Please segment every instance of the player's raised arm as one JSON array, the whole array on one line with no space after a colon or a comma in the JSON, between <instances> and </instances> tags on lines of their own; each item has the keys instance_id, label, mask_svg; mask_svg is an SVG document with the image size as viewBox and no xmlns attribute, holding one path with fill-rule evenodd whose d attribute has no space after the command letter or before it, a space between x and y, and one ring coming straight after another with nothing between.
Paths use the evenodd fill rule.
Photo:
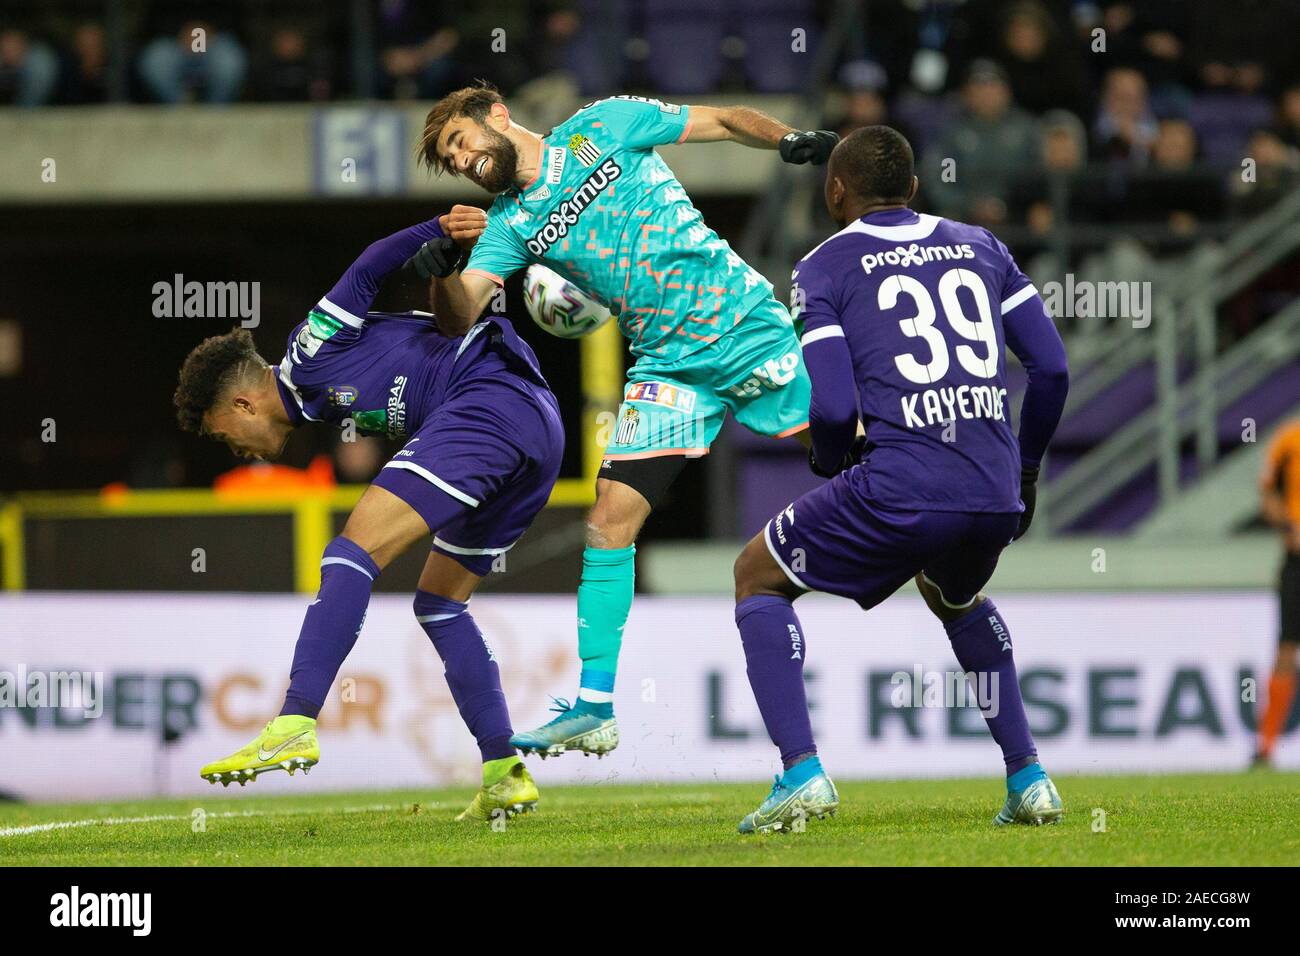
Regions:
<instances>
[{"instance_id":1,"label":"player's raised arm","mask_svg":"<svg viewBox=\"0 0 1300 956\"><path fill-rule=\"evenodd\" d=\"M371 243L345 272L321 301L322 307L356 327L362 325L384 278L396 271L427 242L441 238L445 233L439 219L433 219L402 230Z\"/></svg>"},{"instance_id":2,"label":"player's raised arm","mask_svg":"<svg viewBox=\"0 0 1300 956\"><path fill-rule=\"evenodd\" d=\"M463 335L477 320L504 279L528 263L529 256L501 214L489 215L476 207L456 206L447 218L447 236L425 244L412 259L412 265L419 275L432 281L430 292L432 306L440 329L449 336Z\"/></svg>"},{"instance_id":3,"label":"player's raised arm","mask_svg":"<svg viewBox=\"0 0 1300 956\"><path fill-rule=\"evenodd\" d=\"M444 277L434 277L430 288L432 308L439 328L443 333L453 337L464 334L472 327L484 310L497 286L490 278L477 273L469 274L454 272Z\"/></svg>"},{"instance_id":4,"label":"player's raised arm","mask_svg":"<svg viewBox=\"0 0 1300 956\"><path fill-rule=\"evenodd\" d=\"M704 142L731 141L754 148L779 149L783 160L795 164L809 163L820 164L825 162L839 139L837 134L828 130L799 131L755 109L740 106L730 107L688 106L690 122L683 142Z\"/></svg>"}]
</instances>

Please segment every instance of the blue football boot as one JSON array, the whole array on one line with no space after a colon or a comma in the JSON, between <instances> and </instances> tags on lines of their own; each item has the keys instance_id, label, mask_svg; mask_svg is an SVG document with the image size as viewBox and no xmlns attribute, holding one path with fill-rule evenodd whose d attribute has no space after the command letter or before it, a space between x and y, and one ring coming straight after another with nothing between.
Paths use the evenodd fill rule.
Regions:
<instances>
[{"instance_id":1,"label":"blue football boot","mask_svg":"<svg viewBox=\"0 0 1300 956\"><path fill-rule=\"evenodd\" d=\"M1008 794L1005 804L993 821L995 825L1002 826L1017 823L1035 826L1059 822L1064 812L1061 799L1054 785L1039 763L1035 762L1007 777Z\"/></svg>"},{"instance_id":2,"label":"blue football boot","mask_svg":"<svg viewBox=\"0 0 1300 956\"><path fill-rule=\"evenodd\" d=\"M565 699L552 698L554 705L551 709L559 714L549 722L534 730L515 734L510 740L510 744L524 754L536 753L544 759L570 751L580 751L587 755L592 754L602 757L617 747L620 738L615 717L600 717L590 713L581 713Z\"/></svg>"},{"instance_id":3,"label":"blue football boot","mask_svg":"<svg viewBox=\"0 0 1300 956\"><path fill-rule=\"evenodd\" d=\"M834 815L839 805L838 793L833 783L823 770L818 758L814 756L795 765L782 776L775 777L774 784L768 796L758 808L744 817L737 827L740 834L775 832L789 832L795 830L797 822L805 822L810 817L821 818L827 815Z\"/></svg>"}]
</instances>

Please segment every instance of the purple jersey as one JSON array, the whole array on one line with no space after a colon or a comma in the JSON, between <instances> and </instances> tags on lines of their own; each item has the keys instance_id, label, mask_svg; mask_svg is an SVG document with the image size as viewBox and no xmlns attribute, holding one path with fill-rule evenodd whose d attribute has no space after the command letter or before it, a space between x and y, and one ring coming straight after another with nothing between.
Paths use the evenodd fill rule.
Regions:
<instances>
[{"instance_id":1,"label":"purple jersey","mask_svg":"<svg viewBox=\"0 0 1300 956\"><path fill-rule=\"evenodd\" d=\"M792 299L803 322L803 345L813 383L813 442L819 457L844 453L859 414L869 439L864 469L854 469L868 498L884 507L908 511L1018 512L1021 464L1037 465L1057 421L1065 393L1065 357L1060 338L1035 289L1003 245L985 229L903 209L874 213L854 222L810 252L795 268ZM1004 346L1010 346L1030 373L1019 441L1011 428ZM842 354L844 389L856 388L856 402L836 399L837 354ZM830 421L819 436L819 419ZM824 412L838 404L840 414ZM837 433L829 442L826 427Z\"/></svg>"},{"instance_id":2,"label":"purple jersey","mask_svg":"<svg viewBox=\"0 0 1300 956\"><path fill-rule=\"evenodd\" d=\"M478 378L494 377L509 383L511 376L500 376L504 368L545 388L535 356L505 318L486 317L460 338L442 336L428 313L381 313L368 311L384 277L399 268L425 241L442 235L436 219L383 238L370 245L289 336L287 351L279 367L278 383L283 401L293 421L321 421L341 427L350 419L360 433L401 439L415 432L442 401Z\"/></svg>"}]
</instances>

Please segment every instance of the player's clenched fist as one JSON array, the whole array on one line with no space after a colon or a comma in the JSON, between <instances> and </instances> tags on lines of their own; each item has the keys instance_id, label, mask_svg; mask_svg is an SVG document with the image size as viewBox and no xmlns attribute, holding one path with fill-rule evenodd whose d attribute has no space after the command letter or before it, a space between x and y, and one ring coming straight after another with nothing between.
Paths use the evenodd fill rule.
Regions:
<instances>
[{"instance_id":1,"label":"player's clenched fist","mask_svg":"<svg viewBox=\"0 0 1300 956\"><path fill-rule=\"evenodd\" d=\"M803 164L807 163L824 164L839 141L839 135L829 130L813 130L811 131L793 131L785 135L779 142L779 152L784 162L795 164Z\"/></svg>"},{"instance_id":2,"label":"player's clenched fist","mask_svg":"<svg viewBox=\"0 0 1300 956\"><path fill-rule=\"evenodd\" d=\"M450 236L462 249L470 249L486 229L487 221L486 211L478 207L466 205L454 205L450 212L440 217L439 221L445 235Z\"/></svg>"},{"instance_id":3,"label":"player's clenched fist","mask_svg":"<svg viewBox=\"0 0 1300 956\"><path fill-rule=\"evenodd\" d=\"M413 271L420 279L446 278L458 269L466 253L451 236L446 235L425 242L420 248L402 267L404 271Z\"/></svg>"}]
</instances>

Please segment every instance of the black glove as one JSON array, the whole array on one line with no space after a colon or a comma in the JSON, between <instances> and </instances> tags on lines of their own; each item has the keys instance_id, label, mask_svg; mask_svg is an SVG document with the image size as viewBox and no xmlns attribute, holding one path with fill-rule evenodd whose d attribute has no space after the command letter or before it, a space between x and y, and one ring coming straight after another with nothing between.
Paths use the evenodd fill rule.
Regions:
<instances>
[{"instance_id":1,"label":"black glove","mask_svg":"<svg viewBox=\"0 0 1300 956\"><path fill-rule=\"evenodd\" d=\"M1034 515L1036 500L1036 484L1039 474L1039 467L1022 466L1021 479L1020 498L1024 505L1024 510L1021 515L1018 528L1012 540L1017 540L1025 535L1030 526Z\"/></svg>"},{"instance_id":2,"label":"black glove","mask_svg":"<svg viewBox=\"0 0 1300 956\"><path fill-rule=\"evenodd\" d=\"M466 253L451 237L443 236L425 242L417 252L401 267L406 271L414 271L421 279L446 278L458 269L462 263Z\"/></svg>"},{"instance_id":3,"label":"black glove","mask_svg":"<svg viewBox=\"0 0 1300 956\"><path fill-rule=\"evenodd\" d=\"M783 161L794 164L812 163L818 165L825 163L839 140L838 134L829 130L814 130L812 131L793 131L785 135L779 142L779 151Z\"/></svg>"},{"instance_id":4,"label":"black glove","mask_svg":"<svg viewBox=\"0 0 1300 956\"><path fill-rule=\"evenodd\" d=\"M808 458L810 470L819 477L830 479L859 463L866 446L866 435L857 435L841 461L835 469L828 473L819 466L812 448L808 448Z\"/></svg>"}]
</instances>

